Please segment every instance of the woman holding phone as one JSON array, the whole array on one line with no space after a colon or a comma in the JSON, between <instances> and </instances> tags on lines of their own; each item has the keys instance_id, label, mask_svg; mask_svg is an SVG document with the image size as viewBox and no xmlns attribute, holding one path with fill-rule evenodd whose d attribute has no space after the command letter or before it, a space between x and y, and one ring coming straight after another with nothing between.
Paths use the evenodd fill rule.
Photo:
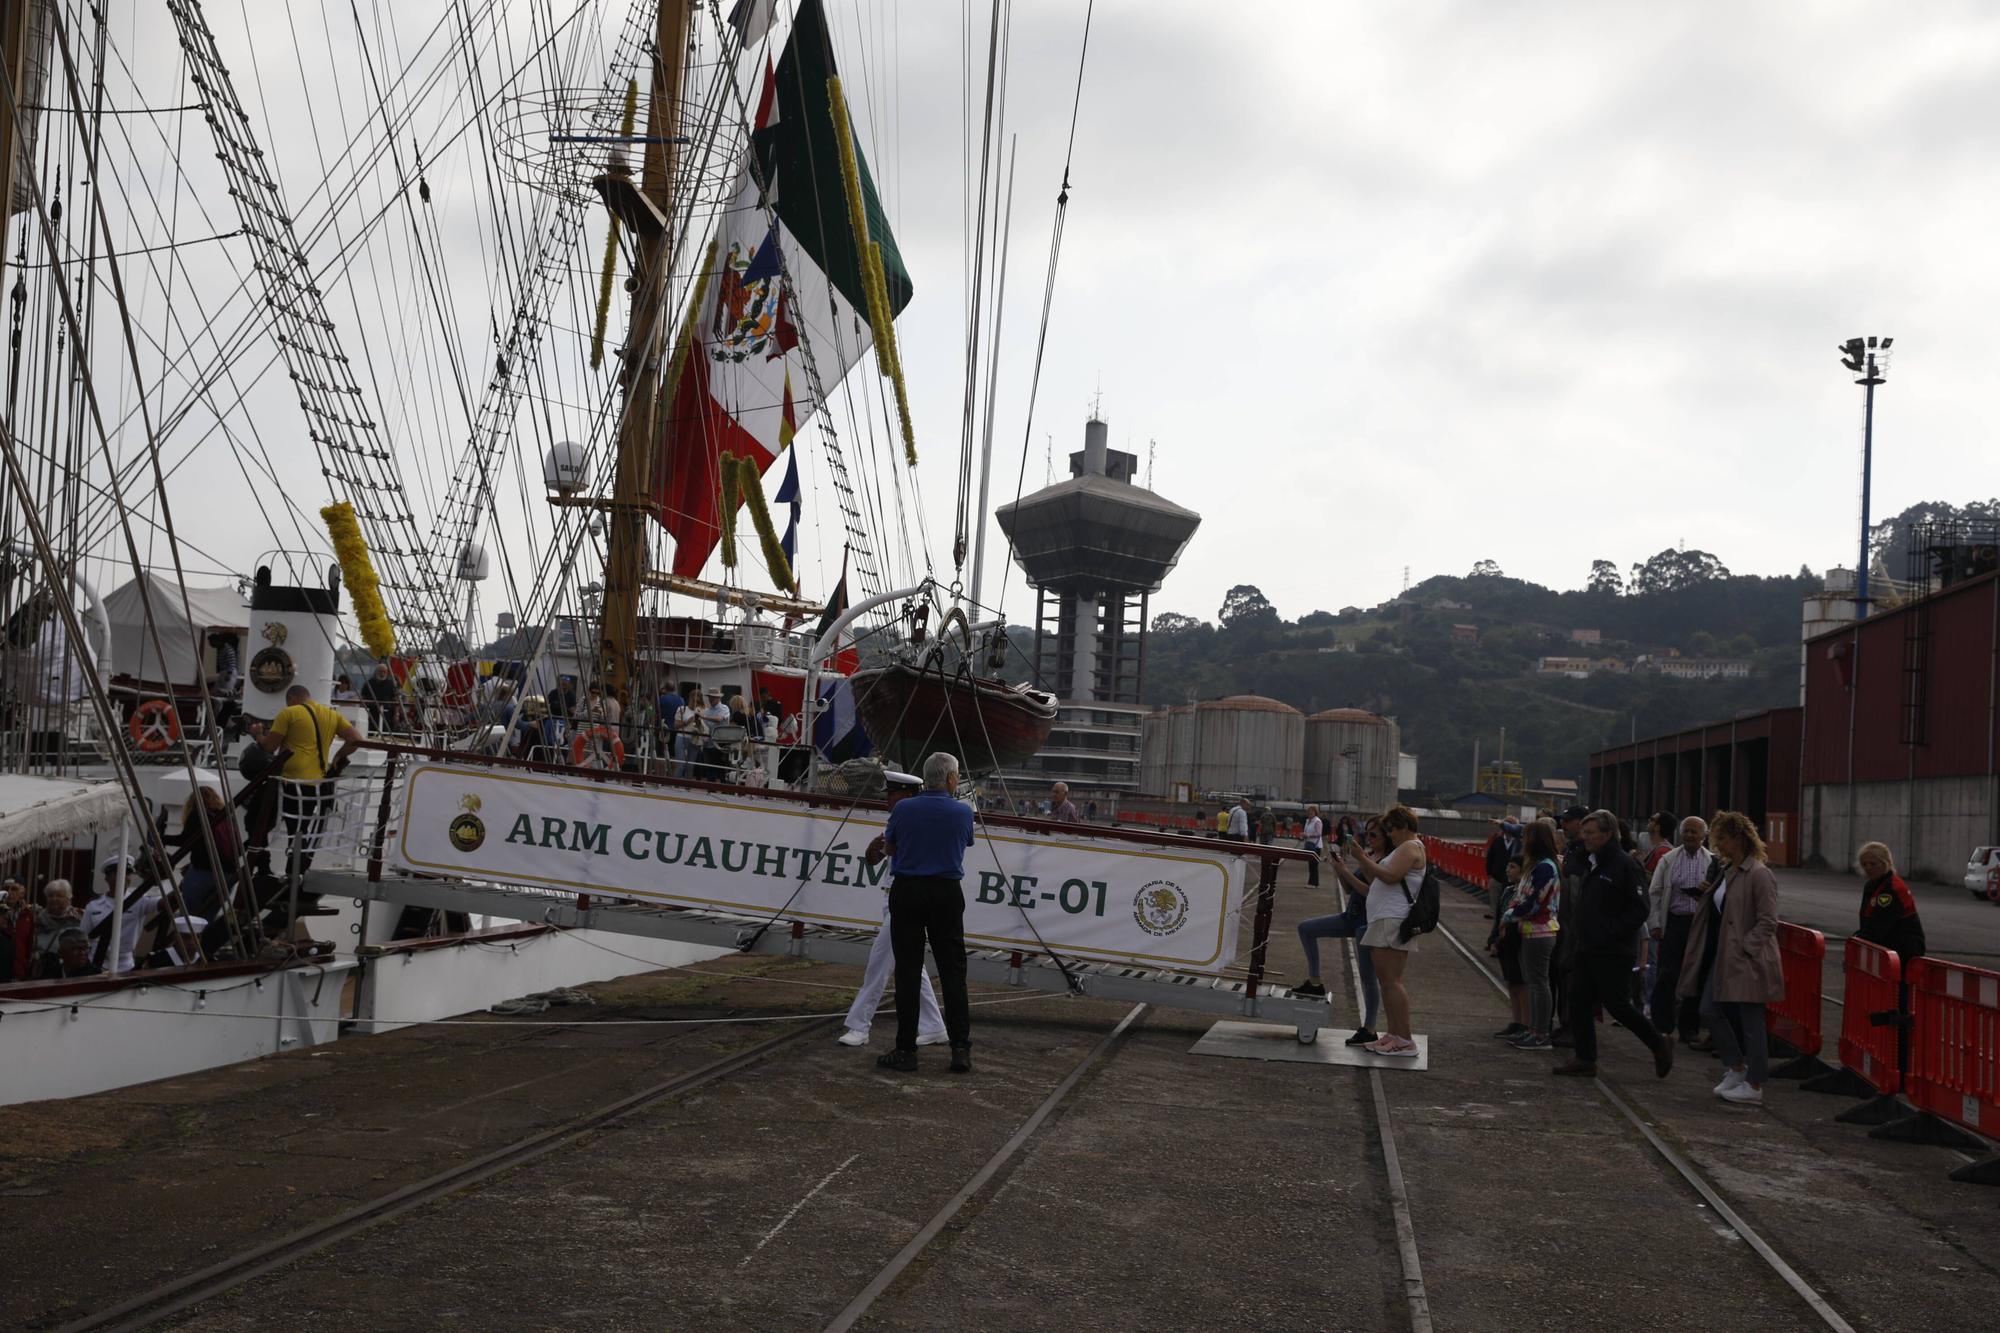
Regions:
<instances>
[{"instance_id":1,"label":"woman holding phone","mask_svg":"<svg viewBox=\"0 0 2000 1333\"><path fill-rule=\"evenodd\" d=\"M1346 849L1369 884L1367 895L1367 928L1361 942L1368 949L1382 993L1386 1033L1361 1049L1388 1056L1414 1058L1418 1052L1412 1036L1409 1002L1403 979L1408 957L1415 947L1415 938L1401 939L1401 924L1412 908L1423 880L1428 858L1418 835L1418 819L1408 807L1398 804L1381 816L1381 829L1390 849L1379 859L1349 840Z\"/></svg>"}]
</instances>

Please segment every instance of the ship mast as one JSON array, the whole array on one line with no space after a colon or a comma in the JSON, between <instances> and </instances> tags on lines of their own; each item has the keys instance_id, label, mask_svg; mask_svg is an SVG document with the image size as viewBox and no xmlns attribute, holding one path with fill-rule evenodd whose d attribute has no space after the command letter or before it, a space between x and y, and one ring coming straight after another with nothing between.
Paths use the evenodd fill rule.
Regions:
<instances>
[{"instance_id":1,"label":"ship mast","mask_svg":"<svg viewBox=\"0 0 2000 1333\"><path fill-rule=\"evenodd\" d=\"M626 404L619 431L614 486L608 513L608 550L602 618L601 675L608 692L630 683L637 652L639 601L647 573L654 478L653 461L659 438L661 371L670 332L666 309L671 239L669 226L690 15L687 0L663 0L659 6L643 138L643 167L636 189L629 171L618 164L594 182L609 209L631 230L637 258L622 373Z\"/></svg>"}]
</instances>

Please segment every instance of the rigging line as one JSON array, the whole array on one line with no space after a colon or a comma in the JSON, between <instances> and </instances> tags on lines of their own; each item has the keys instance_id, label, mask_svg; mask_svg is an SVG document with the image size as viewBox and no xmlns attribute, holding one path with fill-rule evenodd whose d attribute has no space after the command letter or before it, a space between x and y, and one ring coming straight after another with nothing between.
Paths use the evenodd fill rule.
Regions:
<instances>
[{"instance_id":1,"label":"rigging line","mask_svg":"<svg viewBox=\"0 0 2000 1333\"><path fill-rule=\"evenodd\" d=\"M129 809L141 827L142 845L161 856L166 854L159 832L147 816L131 757L122 745L108 745ZM136 381L140 371L137 343L132 334L120 269L108 218L99 209L95 211ZM82 131L82 99L64 20L57 14L51 27L60 50L75 117ZM25 158L18 163L34 199L36 219L51 250L56 237L45 192L33 163ZM106 735L116 733L115 716L92 659L81 652L78 658ZM87 362L80 360L75 368L108 464L112 461L94 381ZM162 665L167 659L147 579L139 578L142 619L153 649ZM61 575L40 518L30 505L24 513L53 584ZM200 631L190 608L184 571L169 527L169 547L173 554L182 603L197 661L200 656ZM0 85L17 135L26 135L11 73L0 66ZM82 328L66 282L52 284L61 300L65 323L80 344ZM72 602L66 596L55 598L73 644L86 643ZM211 748L218 744L214 707L205 679L199 681L201 707L209 724ZM143 570L128 517L120 522L135 571ZM7 467L18 487L22 482L10 432L5 437ZM183 746L182 755L191 787L200 786L192 747ZM219 779L224 801L230 799L228 774L220 773ZM157 472L157 438L149 437L150 452ZM204 832L210 856L216 856L212 832ZM160 513L171 525L171 511L162 499ZM178 899L178 890L169 879L169 895ZM123 517L125 509L122 495L116 498ZM144 393L140 393L140 409L144 415Z\"/></svg>"},{"instance_id":2,"label":"rigging line","mask_svg":"<svg viewBox=\"0 0 2000 1333\"><path fill-rule=\"evenodd\" d=\"M384 205L364 220L360 231L320 268L313 271L310 281L322 287L332 285L359 257L362 244L388 213L390 205ZM217 354L216 358L205 366L199 375L188 376L195 384L211 381L221 364L240 355L249 342L263 331L262 323L253 320L235 330L230 348ZM311 246L330 227L334 204L329 204L329 215L307 229L300 246ZM430 147L434 154L457 143L470 129L469 123L459 127L441 140L435 137ZM282 357L274 352L252 379L248 387L253 387ZM497 99L524 71L516 70L490 100ZM426 91L443 77L442 73L433 71L425 84ZM564 28L573 23L583 13L581 8L564 21ZM324 184L308 196L308 202L329 186ZM552 33L541 45L552 43L558 34ZM414 99L407 114L414 117L416 103ZM378 160L382 153L378 148L373 156ZM446 132L439 130L435 134L442 137ZM358 169L354 180L359 181Z\"/></svg>"},{"instance_id":3,"label":"rigging line","mask_svg":"<svg viewBox=\"0 0 2000 1333\"><path fill-rule=\"evenodd\" d=\"M207 313L198 285L194 284L191 275L187 275L183 269L184 275L189 277L189 284L186 295L194 304L197 312L203 318L201 332L207 333L213 340L215 319ZM219 429L232 443L232 457L248 482L249 478L239 453L241 447L222 416L218 413L215 425L202 438ZM263 471L277 484L278 478L268 450L256 428L255 421L253 417L248 423L258 451L264 457ZM165 313L175 329L181 333L184 345L191 346L193 341L182 324L179 310L170 303ZM300 525L300 510L280 482L278 486L280 497L294 517L294 524L304 541L304 530ZM147 199L152 206L156 219L164 222L167 216L162 209L149 181L142 174L141 182L145 189ZM252 482L251 494L265 520L267 528L275 533L276 525L272 523L261 494ZM168 477L175 475L192 454L194 448L200 445L199 439L181 459L167 469ZM94 546L102 537L101 531L86 530L81 539L86 546ZM101 496L107 494L102 487L79 475L78 485L92 490ZM156 283L162 280L156 260L148 259L147 263ZM164 344L151 336L149 331L141 330L148 333L148 340L164 352ZM223 372L233 380L234 371L225 365ZM204 392L199 396L213 405L212 396ZM233 258L230 262L240 281L242 277L241 271L236 269ZM160 428L164 433L170 428L163 422ZM139 461L135 458L131 467L136 469ZM96 279L100 285L104 279ZM131 147L128 135L127 144Z\"/></svg>"},{"instance_id":4,"label":"rigging line","mask_svg":"<svg viewBox=\"0 0 2000 1333\"><path fill-rule=\"evenodd\" d=\"M1010 143L1005 201L1005 221L1000 233L999 266L989 342L988 376L980 452L978 500L973 520L976 525L973 542L973 560L970 600L976 602L983 591L984 562L987 530L992 445L994 430L1005 294L1011 247L1011 222L1018 135ZM1000 199L996 196L996 227L999 223Z\"/></svg>"},{"instance_id":5,"label":"rigging line","mask_svg":"<svg viewBox=\"0 0 2000 1333\"><path fill-rule=\"evenodd\" d=\"M977 387L987 235L986 214L995 126L995 102L1002 78L1000 61L1003 6L1011 12L1006 0L992 0L983 125L972 266L972 288L966 316L966 374L962 408L961 439L958 464L953 551L955 582L962 581L968 546L974 419L978 403Z\"/></svg>"},{"instance_id":6,"label":"rigging line","mask_svg":"<svg viewBox=\"0 0 2000 1333\"><path fill-rule=\"evenodd\" d=\"M196 110L207 111L207 103L192 103L179 106L163 107L117 108L93 107L92 116L153 115L163 115ZM22 109L37 112L66 112L68 108L55 106L24 103Z\"/></svg>"},{"instance_id":7,"label":"rigging line","mask_svg":"<svg viewBox=\"0 0 2000 1333\"><path fill-rule=\"evenodd\" d=\"M410 243L438 324L439 340L460 406L470 423L472 411L461 350L451 328L446 296L440 291L418 214L418 206L409 188L411 176L404 166L400 148L392 141L389 145L390 162L397 182L393 201L400 201L410 225ZM386 114L392 104L385 94L356 0L349 0L349 9L368 80ZM427 504L435 508L424 469L415 469ZM348 284L350 298L355 307L357 326L363 322L352 284ZM372 355L367 351L370 340L364 337L363 344L372 379L375 373ZM476 43L468 27L463 45L468 49ZM435 373L437 358L429 358L428 364Z\"/></svg>"},{"instance_id":8,"label":"rigging line","mask_svg":"<svg viewBox=\"0 0 2000 1333\"><path fill-rule=\"evenodd\" d=\"M1089 0L1081 44L1070 131L1061 186L1057 198L1043 298L1025 417L1022 454L1017 475L1016 506L1022 498L1028 454L1050 319L1070 188L1070 172L1092 19L1094 14L1094 0ZM1007 562L1003 569L999 606L1004 609L1006 595L1012 580L1008 576L1014 554L1014 539L1011 531L1008 535Z\"/></svg>"},{"instance_id":9,"label":"rigging line","mask_svg":"<svg viewBox=\"0 0 2000 1333\"><path fill-rule=\"evenodd\" d=\"M242 235L242 229L179 241L166 242L157 245L131 248L121 252L125 257L174 250L205 243L231 239ZM52 268L75 263L92 263L93 256L78 255L69 258L12 264L8 267L18 270ZM92 281L103 281L92 274Z\"/></svg>"}]
</instances>

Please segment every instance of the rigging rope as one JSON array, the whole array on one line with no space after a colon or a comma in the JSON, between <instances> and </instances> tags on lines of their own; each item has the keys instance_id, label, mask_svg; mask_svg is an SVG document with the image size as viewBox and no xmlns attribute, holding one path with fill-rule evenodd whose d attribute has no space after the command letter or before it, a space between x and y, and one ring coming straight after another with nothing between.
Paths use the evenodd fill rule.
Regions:
<instances>
[{"instance_id":1,"label":"rigging rope","mask_svg":"<svg viewBox=\"0 0 2000 1333\"><path fill-rule=\"evenodd\" d=\"M1092 18L1094 14L1094 0L1089 0L1079 55L1079 64L1061 186L1057 197L1043 297L1024 425L1023 445L1014 504L1019 504L1023 494L1028 452L1034 421L1034 414L1045 351L1071 184L1070 177ZM1004 565L998 606L1004 611L1008 580ZM1007 557L1010 565L1014 554L1014 537L1009 532Z\"/></svg>"}]
</instances>

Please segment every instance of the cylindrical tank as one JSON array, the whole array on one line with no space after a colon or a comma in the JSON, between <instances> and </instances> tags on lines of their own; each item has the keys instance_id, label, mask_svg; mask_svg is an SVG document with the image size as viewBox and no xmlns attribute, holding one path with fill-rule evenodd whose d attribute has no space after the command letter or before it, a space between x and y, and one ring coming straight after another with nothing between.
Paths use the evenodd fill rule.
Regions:
<instances>
[{"instance_id":1,"label":"cylindrical tank","mask_svg":"<svg viewBox=\"0 0 2000 1333\"><path fill-rule=\"evenodd\" d=\"M1302 788L1304 716L1283 702L1256 695L1240 695L1162 710L1142 719L1141 788L1152 793L1171 793L1174 782L1187 781L1197 793L1238 793L1280 799L1296 799Z\"/></svg>"},{"instance_id":2,"label":"cylindrical tank","mask_svg":"<svg viewBox=\"0 0 2000 1333\"><path fill-rule=\"evenodd\" d=\"M334 682L336 650L341 640L339 571L331 569L326 587L276 585L268 568L259 567L251 593L248 642L243 650L245 681L242 700L244 715L262 721L271 720L284 705L286 691L294 684L303 685L323 704L330 699Z\"/></svg>"},{"instance_id":3,"label":"cylindrical tank","mask_svg":"<svg viewBox=\"0 0 2000 1333\"><path fill-rule=\"evenodd\" d=\"M1304 799L1342 811L1380 812L1395 803L1398 789L1400 744L1400 729L1393 720L1351 707L1320 711L1304 722Z\"/></svg>"}]
</instances>

